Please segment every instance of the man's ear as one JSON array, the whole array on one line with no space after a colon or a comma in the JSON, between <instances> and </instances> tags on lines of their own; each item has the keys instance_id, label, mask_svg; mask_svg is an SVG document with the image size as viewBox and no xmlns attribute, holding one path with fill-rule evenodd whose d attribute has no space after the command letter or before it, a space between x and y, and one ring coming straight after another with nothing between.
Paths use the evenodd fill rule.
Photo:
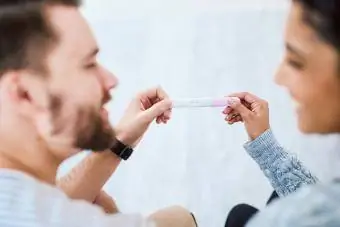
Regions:
<instances>
[{"instance_id":1,"label":"man's ear","mask_svg":"<svg viewBox=\"0 0 340 227\"><path fill-rule=\"evenodd\" d=\"M4 91L15 109L17 113L25 117L31 118L42 112L48 112L49 102L48 103L47 80L39 75L30 74L30 73L22 71L16 72L9 72L4 75L3 82L7 85L3 87Z\"/></svg>"}]
</instances>

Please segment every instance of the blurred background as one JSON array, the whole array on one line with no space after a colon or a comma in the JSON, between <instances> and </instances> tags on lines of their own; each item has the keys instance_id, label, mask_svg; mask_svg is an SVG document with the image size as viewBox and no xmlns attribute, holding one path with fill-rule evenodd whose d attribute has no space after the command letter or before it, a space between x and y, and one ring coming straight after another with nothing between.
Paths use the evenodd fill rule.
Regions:
<instances>
[{"instance_id":1,"label":"blurred background","mask_svg":"<svg viewBox=\"0 0 340 227\"><path fill-rule=\"evenodd\" d=\"M332 136L323 137L315 135L305 137L297 131L293 109L287 93L273 82L273 78L283 52L284 25L289 7L289 0L125 0L86 0L82 11L90 23L101 48L100 61L120 78L120 86L113 92L114 98L110 105L110 119L114 125L122 115L129 101L139 90L160 85L174 98L207 97L219 97L237 91L250 91L270 102L271 125L278 140L287 148L293 152L323 181L328 181L340 170L332 163L339 158L335 151L339 138ZM174 110L172 119L168 125L152 126L129 161L122 163L105 187L108 193L115 198L122 212L141 212L146 215L157 209L176 204L184 206L196 214L200 227L218 227L223 225L228 212L237 203L245 202L262 208L273 190L254 161L247 155L242 146L248 140L243 125L228 126L224 121L224 117L221 113L222 109L212 109ZM63 175L86 156L86 151L64 163L59 174Z\"/></svg>"}]
</instances>

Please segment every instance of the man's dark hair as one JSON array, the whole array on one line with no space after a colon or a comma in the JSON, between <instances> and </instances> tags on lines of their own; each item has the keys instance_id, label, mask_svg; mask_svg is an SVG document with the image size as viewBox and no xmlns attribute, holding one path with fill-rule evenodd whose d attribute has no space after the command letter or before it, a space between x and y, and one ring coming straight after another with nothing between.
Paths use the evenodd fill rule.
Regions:
<instances>
[{"instance_id":1,"label":"man's dark hair","mask_svg":"<svg viewBox=\"0 0 340 227\"><path fill-rule=\"evenodd\" d=\"M56 42L58 38L49 22L46 10L47 7L55 5L78 7L82 4L80 0L0 0L0 76L9 71L28 69L39 71L45 70L44 64L44 60L48 52Z\"/></svg>"},{"instance_id":2,"label":"man's dark hair","mask_svg":"<svg viewBox=\"0 0 340 227\"><path fill-rule=\"evenodd\" d=\"M303 18L306 23L313 28L320 38L327 43L331 45L340 53L340 0L293 0L294 3L298 3L302 5L304 12Z\"/></svg>"}]
</instances>

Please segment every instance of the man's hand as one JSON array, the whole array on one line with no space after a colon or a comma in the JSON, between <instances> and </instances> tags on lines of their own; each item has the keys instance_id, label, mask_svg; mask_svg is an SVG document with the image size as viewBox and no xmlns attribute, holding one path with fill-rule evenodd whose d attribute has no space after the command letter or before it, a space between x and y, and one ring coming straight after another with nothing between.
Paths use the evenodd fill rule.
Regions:
<instances>
[{"instance_id":1,"label":"man's hand","mask_svg":"<svg viewBox=\"0 0 340 227\"><path fill-rule=\"evenodd\" d=\"M167 123L171 116L171 110L172 104L168 97L168 96L162 88L158 87L159 88L153 88L141 93L134 98L129 105L126 111L124 116L115 128L116 132L117 139L125 144L130 146L135 147L139 142L151 123L155 120L158 124L163 123Z\"/></svg>"},{"instance_id":2,"label":"man's hand","mask_svg":"<svg viewBox=\"0 0 340 227\"><path fill-rule=\"evenodd\" d=\"M101 191L99 195L96 197L94 202L92 203L99 206L108 214L114 214L119 213L119 210L115 202L112 197L108 195L105 191Z\"/></svg>"},{"instance_id":3,"label":"man's hand","mask_svg":"<svg viewBox=\"0 0 340 227\"><path fill-rule=\"evenodd\" d=\"M245 93L239 93L228 95L231 97L238 97L241 101L235 101L231 106L226 108L223 113L227 115L225 119L229 124L233 124L237 122L244 122L247 132L251 140L253 140L270 128L269 121L269 111L268 104L266 101L259 98L252 94L244 92Z\"/></svg>"}]
</instances>

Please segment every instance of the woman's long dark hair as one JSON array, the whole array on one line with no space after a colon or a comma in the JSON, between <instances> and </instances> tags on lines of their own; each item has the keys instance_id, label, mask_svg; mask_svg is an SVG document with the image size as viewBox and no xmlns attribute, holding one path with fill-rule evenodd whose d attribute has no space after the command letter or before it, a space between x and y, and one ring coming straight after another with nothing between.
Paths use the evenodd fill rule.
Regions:
<instances>
[{"instance_id":1,"label":"woman's long dark hair","mask_svg":"<svg viewBox=\"0 0 340 227\"><path fill-rule=\"evenodd\" d=\"M338 50L340 54L340 0L293 0L294 3L302 4L304 11L304 16L303 20L310 26L311 26L322 40L331 45Z\"/></svg>"}]
</instances>

